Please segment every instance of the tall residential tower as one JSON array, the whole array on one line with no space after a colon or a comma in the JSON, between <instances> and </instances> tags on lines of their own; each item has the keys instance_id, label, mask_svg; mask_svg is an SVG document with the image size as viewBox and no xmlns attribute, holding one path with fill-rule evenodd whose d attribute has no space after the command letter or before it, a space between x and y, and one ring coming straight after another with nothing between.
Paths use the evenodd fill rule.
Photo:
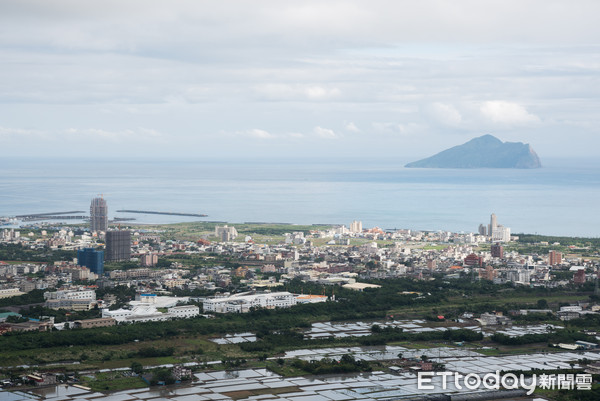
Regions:
<instances>
[{"instance_id":1,"label":"tall residential tower","mask_svg":"<svg viewBox=\"0 0 600 401\"><path fill-rule=\"evenodd\" d=\"M108 227L108 213L107 202L101 197L92 199L90 210L90 231L94 232L107 231Z\"/></svg>"},{"instance_id":2,"label":"tall residential tower","mask_svg":"<svg viewBox=\"0 0 600 401\"><path fill-rule=\"evenodd\" d=\"M128 261L131 257L131 232L127 230L120 230L116 231L107 231L105 236L106 248L105 261Z\"/></svg>"}]
</instances>

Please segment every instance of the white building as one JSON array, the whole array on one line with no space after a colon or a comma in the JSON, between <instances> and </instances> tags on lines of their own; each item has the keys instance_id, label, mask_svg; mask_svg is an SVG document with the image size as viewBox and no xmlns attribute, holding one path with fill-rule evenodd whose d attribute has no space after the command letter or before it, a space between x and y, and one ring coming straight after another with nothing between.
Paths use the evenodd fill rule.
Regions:
<instances>
[{"instance_id":1,"label":"white building","mask_svg":"<svg viewBox=\"0 0 600 401\"><path fill-rule=\"evenodd\" d=\"M167 313L162 313L157 310L155 306L146 304L147 305L137 305L130 309L120 309L112 311L105 309L102 310L102 318L109 317L114 319L118 322L129 322L133 323L137 322L160 321L164 321L176 318L190 318L200 315L199 307L193 305L179 306L169 308Z\"/></svg>"},{"instance_id":2,"label":"white building","mask_svg":"<svg viewBox=\"0 0 600 401\"><path fill-rule=\"evenodd\" d=\"M285 243L288 244L302 245L306 243L306 239L303 232L294 232L292 233L286 233L285 236Z\"/></svg>"},{"instance_id":3,"label":"white building","mask_svg":"<svg viewBox=\"0 0 600 401\"><path fill-rule=\"evenodd\" d=\"M235 227L230 227L226 225L224 226L216 226L215 229L215 236L221 239L221 241L226 242L233 240L238 236L238 233Z\"/></svg>"},{"instance_id":4,"label":"white building","mask_svg":"<svg viewBox=\"0 0 600 401\"><path fill-rule=\"evenodd\" d=\"M245 293L237 294L228 297L214 298L205 300L203 304L203 312L228 313L242 313L249 312L251 308L267 308L269 309L290 307L296 304L296 299L295 295L288 292L276 292L272 293L252 294Z\"/></svg>"},{"instance_id":5,"label":"white building","mask_svg":"<svg viewBox=\"0 0 600 401\"><path fill-rule=\"evenodd\" d=\"M362 226L362 222L360 221L356 221L355 219L350 225L350 232L355 233L361 233L363 229Z\"/></svg>"},{"instance_id":6,"label":"white building","mask_svg":"<svg viewBox=\"0 0 600 401\"><path fill-rule=\"evenodd\" d=\"M189 318L197 316L200 314L200 310L198 306L192 305L186 305L180 306L172 307L168 309L168 314L176 318Z\"/></svg>"},{"instance_id":7,"label":"white building","mask_svg":"<svg viewBox=\"0 0 600 401\"><path fill-rule=\"evenodd\" d=\"M496 226L491 233L492 241L496 242L510 242L511 238L511 232L509 227L505 227L501 225Z\"/></svg>"},{"instance_id":8,"label":"white building","mask_svg":"<svg viewBox=\"0 0 600 401\"><path fill-rule=\"evenodd\" d=\"M0 289L0 299L5 298L21 295L25 294L18 289L20 288L8 288L6 289Z\"/></svg>"},{"instance_id":9,"label":"white building","mask_svg":"<svg viewBox=\"0 0 600 401\"><path fill-rule=\"evenodd\" d=\"M302 294L304 295L300 295L296 296L296 303L299 304L315 303L326 302L328 299L328 297L324 295L308 295Z\"/></svg>"},{"instance_id":10,"label":"white building","mask_svg":"<svg viewBox=\"0 0 600 401\"><path fill-rule=\"evenodd\" d=\"M44 299L48 300L55 299L62 299L64 300L77 299L96 300L96 295L94 290L61 290L63 291L49 292L44 292Z\"/></svg>"},{"instance_id":11,"label":"white building","mask_svg":"<svg viewBox=\"0 0 600 401\"><path fill-rule=\"evenodd\" d=\"M86 299L48 299L45 303L45 307L56 310L61 309L65 309L79 311L91 310L96 304L96 300Z\"/></svg>"}]
</instances>

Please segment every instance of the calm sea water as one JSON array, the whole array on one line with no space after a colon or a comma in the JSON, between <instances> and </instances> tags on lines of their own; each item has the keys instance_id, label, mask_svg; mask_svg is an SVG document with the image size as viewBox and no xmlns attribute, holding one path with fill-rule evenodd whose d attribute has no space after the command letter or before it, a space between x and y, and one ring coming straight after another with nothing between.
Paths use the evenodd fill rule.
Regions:
<instances>
[{"instance_id":1,"label":"calm sea water","mask_svg":"<svg viewBox=\"0 0 600 401\"><path fill-rule=\"evenodd\" d=\"M0 162L0 216L78 210L89 212L90 199L102 193L109 204L109 217L135 217L139 223L163 223L199 220L237 222L282 222L302 224L323 223L349 224L354 219L362 220L364 226L426 230L475 231L480 223L488 224L490 213L496 213L499 223L511 227L513 233L525 232L551 235L600 236L600 161L544 161L546 165L543 169L528 170L485 169L481 170L403 169L405 161L385 160L157 160L14 160L3 158ZM208 214L206 219L166 216L117 213L117 209L129 209Z\"/></svg>"}]
</instances>

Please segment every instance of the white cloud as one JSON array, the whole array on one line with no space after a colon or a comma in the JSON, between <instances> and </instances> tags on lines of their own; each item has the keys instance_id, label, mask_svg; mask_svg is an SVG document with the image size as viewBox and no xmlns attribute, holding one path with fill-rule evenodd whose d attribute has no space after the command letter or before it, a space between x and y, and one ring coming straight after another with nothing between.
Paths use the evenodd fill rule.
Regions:
<instances>
[{"instance_id":1,"label":"white cloud","mask_svg":"<svg viewBox=\"0 0 600 401\"><path fill-rule=\"evenodd\" d=\"M321 100L332 99L338 97L341 93L339 89L335 88L330 88L330 89L319 86L309 86L304 89L304 93L308 99L315 100Z\"/></svg>"},{"instance_id":2,"label":"white cloud","mask_svg":"<svg viewBox=\"0 0 600 401\"><path fill-rule=\"evenodd\" d=\"M315 127L313 131L318 137L330 139L335 139L340 137L332 130L318 126L316 127Z\"/></svg>"},{"instance_id":3,"label":"white cloud","mask_svg":"<svg viewBox=\"0 0 600 401\"><path fill-rule=\"evenodd\" d=\"M157 130L140 127L135 129L112 130L93 128L70 128L61 132L56 133L56 136L68 138L70 140L74 139L89 140L94 140L109 141L117 143L131 142L139 140L156 140L160 139L164 136Z\"/></svg>"},{"instance_id":4,"label":"white cloud","mask_svg":"<svg viewBox=\"0 0 600 401\"><path fill-rule=\"evenodd\" d=\"M304 100L319 101L330 100L339 97L341 93L340 89L316 85L294 84L274 84L270 83L259 86L256 90L260 96L269 100Z\"/></svg>"},{"instance_id":5,"label":"white cloud","mask_svg":"<svg viewBox=\"0 0 600 401\"><path fill-rule=\"evenodd\" d=\"M485 118L493 123L504 125L525 125L534 124L540 122L540 117L528 112L525 107L517 103L502 101L486 101L481 104L480 111Z\"/></svg>"},{"instance_id":6,"label":"white cloud","mask_svg":"<svg viewBox=\"0 0 600 401\"><path fill-rule=\"evenodd\" d=\"M349 122L345 123L345 128L347 131L354 132L360 132L360 129L352 122Z\"/></svg>"},{"instance_id":7,"label":"white cloud","mask_svg":"<svg viewBox=\"0 0 600 401\"><path fill-rule=\"evenodd\" d=\"M261 139L271 139L276 137L272 134L267 131L260 129L252 129L245 131L237 132L238 135L254 138Z\"/></svg>"},{"instance_id":8,"label":"white cloud","mask_svg":"<svg viewBox=\"0 0 600 401\"><path fill-rule=\"evenodd\" d=\"M375 130L382 133L404 135L408 135L418 131L422 127L416 123L406 123L406 124L391 122L375 122L371 124Z\"/></svg>"},{"instance_id":9,"label":"white cloud","mask_svg":"<svg viewBox=\"0 0 600 401\"><path fill-rule=\"evenodd\" d=\"M108 141L117 143L126 142L131 142L139 140L160 140L165 136L157 130L140 127L133 129L111 130L96 128L70 128L62 130L52 131L33 130L17 128L0 127L0 139L5 138L11 139L24 138L34 139L40 141L44 141L62 143L65 141Z\"/></svg>"},{"instance_id":10,"label":"white cloud","mask_svg":"<svg viewBox=\"0 0 600 401\"><path fill-rule=\"evenodd\" d=\"M600 101L597 82L600 78L600 26L597 22L600 1L580 0L577 6L556 0L478 2L473 0L424 0L416 2L346 0L287 2L272 0L241 1L235 0L210 5L191 0L175 0L166 7L155 1L121 0L4 0L0 2L0 105L0 120L6 128L0 128L0 148L9 153L26 153L32 138L39 138L45 150L57 155L72 153L60 142L65 138L84 147L88 143L110 142L108 153L120 148L113 143L135 143L136 138L149 139L138 142L149 156L182 153L181 143L210 144L219 154L246 154L250 145L261 151L309 155L318 139L343 137L339 147L349 154L362 154L371 144L371 135L380 135L382 152L397 152L390 144L397 140L403 144L444 140L450 130L469 133L526 127L519 140L532 142L542 128L544 137L562 138L566 121L575 121L597 148L596 123ZM592 152L593 146L584 146L572 141L570 153ZM245 138L234 150L230 138ZM136 127L153 126L159 135ZM68 126L79 127L71 134L63 132ZM160 140L160 131L169 133L168 140ZM193 152L192 145L182 151Z\"/></svg>"},{"instance_id":11,"label":"white cloud","mask_svg":"<svg viewBox=\"0 0 600 401\"><path fill-rule=\"evenodd\" d=\"M44 134L41 131L25 129L17 128L4 127L0 126L0 139L4 137L4 138L15 137L24 137L39 136Z\"/></svg>"},{"instance_id":12,"label":"white cloud","mask_svg":"<svg viewBox=\"0 0 600 401\"><path fill-rule=\"evenodd\" d=\"M462 121L462 115L453 105L436 102L429 107L431 113L434 118L443 124L451 126L459 125Z\"/></svg>"}]
</instances>

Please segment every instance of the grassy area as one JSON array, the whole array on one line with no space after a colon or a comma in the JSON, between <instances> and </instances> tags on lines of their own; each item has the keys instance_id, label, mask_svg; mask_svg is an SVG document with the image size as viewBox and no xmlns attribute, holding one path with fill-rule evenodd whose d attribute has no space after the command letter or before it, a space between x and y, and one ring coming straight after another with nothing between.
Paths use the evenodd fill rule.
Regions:
<instances>
[{"instance_id":1,"label":"grassy area","mask_svg":"<svg viewBox=\"0 0 600 401\"><path fill-rule=\"evenodd\" d=\"M442 250L447 248L451 245L446 244L444 245L427 245L423 246L422 250Z\"/></svg>"},{"instance_id":2,"label":"grassy area","mask_svg":"<svg viewBox=\"0 0 600 401\"><path fill-rule=\"evenodd\" d=\"M398 317L402 316L407 317L421 317L425 314L430 313L434 309L443 314L444 312L462 308L469 309L479 305L490 304L491 307L509 304L528 304L535 308L539 299L545 299L551 306L555 306L562 302L571 302L583 300L588 300L588 295L577 295L553 294L535 295L525 295L511 296L510 292L505 293L499 293L496 295L487 295L483 294L475 296L463 297L452 297L435 305L424 305L420 306L416 305L408 310L406 307L390 309L387 313Z\"/></svg>"},{"instance_id":3,"label":"grassy area","mask_svg":"<svg viewBox=\"0 0 600 401\"><path fill-rule=\"evenodd\" d=\"M302 376L308 374L305 371L286 364L281 365L274 361L268 361L266 367L270 370L284 377L293 377Z\"/></svg>"},{"instance_id":4,"label":"grassy area","mask_svg":"<svg viewBox=\"0 0 600 401\"><path fill-rule=\"evenodd\" d=\"M226 224L235 227L239 234L238 241L242 241L246 235L251 235L255 240L260 240L261 243L277 243L283 240L283 233L302 231L306 233L312 230L324 230L332 226L312 225L276 224L256 224L234 223L187 222L183 223L160 225L143 225L144 229L160 231L161 238L168 239L189 240L194 241L202 238L215 239L214 234L215 226L222 226Z\"/></svg>"}]
</instances>

